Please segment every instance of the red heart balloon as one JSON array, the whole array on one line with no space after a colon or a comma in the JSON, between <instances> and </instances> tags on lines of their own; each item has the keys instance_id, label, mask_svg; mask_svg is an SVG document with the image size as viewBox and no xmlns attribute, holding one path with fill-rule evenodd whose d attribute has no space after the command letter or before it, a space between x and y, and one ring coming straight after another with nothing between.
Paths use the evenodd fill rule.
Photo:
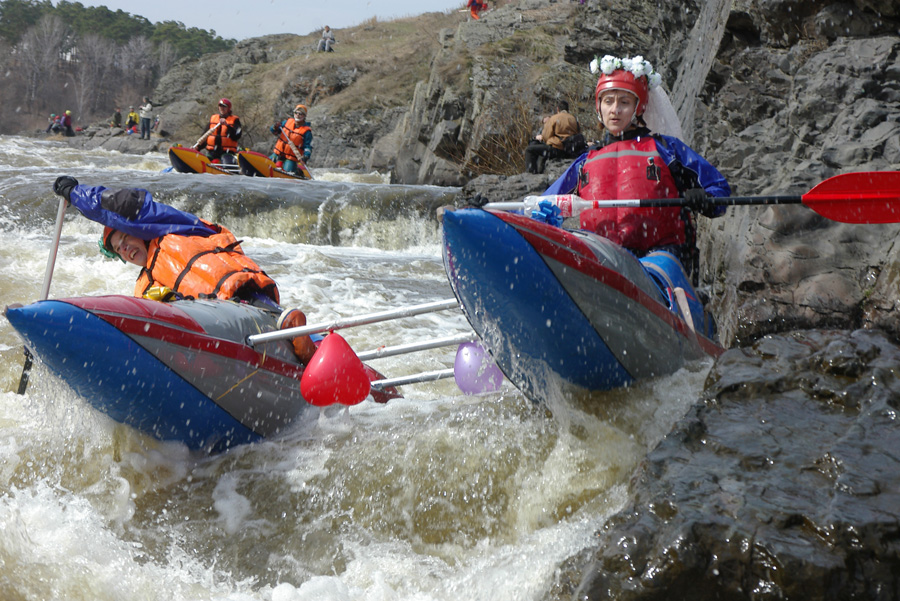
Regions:
<instances>
[{"instance_id":1,"label":"red heart balloon","mask_svg":"<svg viewBox=\"0 0 900 601\"><path fill-rule=\"evenodd\" d=\"M363 364L348 343L340 335L332 333L325 337L305 369L301 381L301 392L306 401L315 406L325 406L334 404L355 405L365 399L370 390L370 381Z\"/></svg>"}]
</instances>

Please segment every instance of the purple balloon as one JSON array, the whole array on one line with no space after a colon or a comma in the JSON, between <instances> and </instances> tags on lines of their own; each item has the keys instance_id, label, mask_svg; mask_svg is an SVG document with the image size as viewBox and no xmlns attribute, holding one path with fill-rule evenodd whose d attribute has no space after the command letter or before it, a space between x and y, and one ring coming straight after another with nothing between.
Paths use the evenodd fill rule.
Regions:
<instances>
[{"instance_id":1,"label":"purple balloon","mask_svg":"<svg viewBox=\"0 0 900 601\"><path fill-rule=\"evenodd\" d=\"M457 385L463 393L470 395L496 391L500 389L504 377L502 372L478 342L468 342L460 345L457 352L454 367L454 374Z\"/></svg>"}]
</instances>

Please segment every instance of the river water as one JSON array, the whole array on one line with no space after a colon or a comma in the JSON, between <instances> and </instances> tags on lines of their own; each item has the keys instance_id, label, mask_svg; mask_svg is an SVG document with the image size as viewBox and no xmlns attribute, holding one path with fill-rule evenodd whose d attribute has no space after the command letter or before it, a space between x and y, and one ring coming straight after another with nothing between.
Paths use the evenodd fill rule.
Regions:
<instances>
[{"instance_id":1,"label":"river water","mask_svg":"<svg viewBox=\"0 0 900 601\"><path fill-rule=\"evenodd\" d=\"M697 398L709 365L696 365L656 381L582 400L551 394L549 406L535 407L508 383L497 393L466 397L451 379L403 387L404 398L382 405L367 401L346 411L312 411L283 436L213 456L191 452L180 444L155 441L102 415L37 363L25 396L15 394L24 361L21 342L5 318L0 318L0 599L349 601L524 600L545 598L563 561L587 547L605 520L627 502L626 484L635 466ZM314 182L168 173L165 154L135 156L96 150L84 152L50 141L0 136L0 306L39 299L59 201L50 188L57 175L70 174L85 184L150 189L156 199L229 226L249 253L278 281L284 305L301 307L313 323L453 297L440 260L440 232L433 209L454 200L458 189L388 185L380 175L313 170ZM68 209L49 297L131 294L137 267L101 258L96 248L101 227ZM342 331L356 351L467 332L466 320L457 309ZM443 348L371 361L387 377L452 367L456 349Z\"/></svg>"}]
</instances>

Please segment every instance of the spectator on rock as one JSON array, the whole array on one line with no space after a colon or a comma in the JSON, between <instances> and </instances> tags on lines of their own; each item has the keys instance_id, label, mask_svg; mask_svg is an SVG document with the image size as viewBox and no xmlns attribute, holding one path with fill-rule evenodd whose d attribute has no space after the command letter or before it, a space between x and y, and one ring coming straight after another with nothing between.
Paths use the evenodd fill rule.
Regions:
<instances>
[{"instance_id":1,"label":"spectator on rock","mask_svg":"<svg viewBox=\"0 0 900 601\"><path fill-rule=\"evenodd\" d=\"M468 0L467 6L470 10L470 14L473 19L478 20L480 17L479 13L487 9L487 4L486 0Z\"/></svg>"},{"instance_id":2,"label":"spectator on rock","mask_svg":"<svg viewBox=\"0 0 900 601\"><path fill-rule=\"evenodd\" d=\"M525 151L526 170L530 173L543 173L547 159L559 158L574 158L580 155L585 149L586 145L577 120L568 110L568 103L561 99L557 104L557 113L548 118L544 123L542 130L529 144Z\"/></svg>"},{"instance_id":3,"label":"spectator on rock","mask_svg":"<svg viewBox=\"0 0 900 601\"><path fill-rule=\"evenodd\" d=\"M336 42L334 35L329 26L327 25L323 29L322 37L318 43L317 52L333 52L333 46Z\"/></svg>"},{"instance_id":4,"label":"spectator on rock","mask_svg":"<svg viewBox=\"0 0 900 601\"><path fill-rule=\"evenodd\" d=\"M64 116L63 114L60 123L64 131L64 135L68 137L73 137L75 134L72 125L72 114L71 110L66 110Z\"/></svg>"},{"instance_id":5,"label":"spectator on rock","mask_svg":"<svg viewBox=\"0 0 900 601\"><path fill-rule=\"evenodd\" d=\"M140 129L141 139L149 140L151 131L152 113L153 107L148 97L144 96L143 99L144 104L139 107L140 113Z\"/></svg>"},{"instance_id":6,"label":"spectator on rock","mask_svg":"<svg viewBox=\"0 0 900 601\"><path fill-rule=\"evenodd\" d=\"M130 106L128 111L130 111L126 117L125 129L128 134L137 133L140 120L138 113L134 111L134 106Z\"/></svg>"},{"instance_id":7,"label":"spectator on rock","mask_svg":"<svg viewBox=\"0 0 900 601\"><path fill-rule=\"evenodd\" d=\"M45 133L51 133L49 132L57 133L61 132L62 127L60 123L61 121L61 117L51 112L48 122L48 126Z\"/></svg>"}]
</instances>

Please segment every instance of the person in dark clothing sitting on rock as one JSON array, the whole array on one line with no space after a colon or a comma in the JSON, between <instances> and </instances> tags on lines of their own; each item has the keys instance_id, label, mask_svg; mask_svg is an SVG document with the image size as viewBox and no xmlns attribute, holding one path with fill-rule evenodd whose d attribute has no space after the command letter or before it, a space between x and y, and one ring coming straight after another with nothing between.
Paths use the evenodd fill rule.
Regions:
<instances>
[{"instance_id":1,"label":"person in dark clothing sitting on rock","mask_svg":"<svg viewBox=\"0 0 900 601\"><path fill-rule=\"evenodd\" d=\"M526 170L530 173L543 173L547 159L562 158L574 158L580 155L584 150L586 145L577 120L568 110L568 103L561 99L557 104L557 113L548 118L545 122L541 134L536 135L525 150Z\"/></svg>"}]
</instances>

